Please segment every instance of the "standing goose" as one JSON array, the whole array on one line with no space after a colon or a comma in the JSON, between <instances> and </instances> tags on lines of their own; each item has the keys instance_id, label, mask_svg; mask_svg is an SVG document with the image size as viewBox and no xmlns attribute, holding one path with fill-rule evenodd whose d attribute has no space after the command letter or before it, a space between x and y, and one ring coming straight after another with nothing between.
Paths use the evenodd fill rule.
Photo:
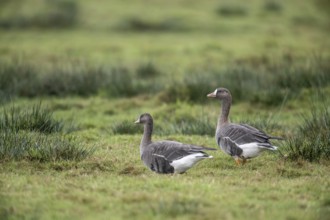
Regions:
<instances>
[{"instance_id":1,"label":"standing goose","mask_svg":"<svg viewBox=\"0 0 330 220\"><path fill-rule=\"evenodd\" d=\"M265 133L264 132L246 124L238 124L230 123L228 118L232 101L232 97L228 89L224 88L217 88L214 92L207 95L207 97L212 98L216 98L222 101L222 105L221 103L222 108L220 116L219 116L215 135L216 141L218 145L224 152L228 154L234 158L237 164L244 164L247 158L248 159L256 157L262 152L266 150L277 150L277 147L272 145L270 142L270 139L275 139L282 140L282 138L270 136Z\"/></svg>"},{"instance_id":2,"label":"standing goose","mask_svg":"<svg viewBox=\"0 0 330 220\"><path fill-rule=\"evenodd\" d=\"M140 148L140 154L141 158L146 166L155 172L164 174L171 173L183 173L189 169L199 161L208 158L213 158L202 150L215 150L217 149L198 146L196 146L173 141L164 141L152 142L151 139L153 128L153 119L151 115L147 113L141 115L135 123L138 124L144 124L144 133L141 141Z\"/></svg>"}]
</instances>

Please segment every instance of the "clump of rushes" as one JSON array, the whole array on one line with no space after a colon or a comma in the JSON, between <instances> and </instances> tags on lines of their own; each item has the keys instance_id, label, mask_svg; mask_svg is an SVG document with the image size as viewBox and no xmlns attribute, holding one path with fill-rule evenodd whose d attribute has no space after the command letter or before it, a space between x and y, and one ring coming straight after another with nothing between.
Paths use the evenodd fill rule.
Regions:
<instances>
[{"instance_id":1,"label":"clump of rushes","mask_svg":"<svg viewBox=\"0 0 330 220\"><path fill-rule=\"evenodd\" d=\"M268 106L279 105L287 98L289 99L300 93L304 88L322 88L330 85L330 66L328 60L319 58L312 60L303 64L292 64L288 62L281 62L274 64L267 62L257 67L252 67L247 64L242 64L236 67L222 68L205 71L201 70L197 72L187 72L181 81L178 81L165 88L159 97L162 101L169 102L174 102L178 100L182 100L190 102L204 102L208 100L204 97L211 88L215 88L219 86L230 88L232 94L234 98L234 102L241 101L248 101L261 104Z\"/></svg>"},{"instance_id":2,"label":"clump of rushes","mask_svg":"<svg viewBox=\"0 0 330 220\"><path fill-rule=\"evenodd\" d=\"M288 159L294 160L303 159L312 162L318 162L321 160L330 160L330 111L327 106L322 106L324 107L318 109L314 108L311 112L309 116L303 118L303 123L299 127L298 133L293 137L288 139Z\"/></svg>"},{"instance_id":3,"label":"clump of rushes","mask_svg":"<svg viewBox=\"0 0 330 220\"><path fill-rule=\"evenodd\" d=\"M161 74L161 73L156 67L153 63L149 62L148 63L139 65L137 69L136 68L136 73L138 77L143 78L155 77Z\"/></svg>"},{"instance_id":4,"label":"clump of rushes","mask_svg":"<svg viewBox=\"0 0 330 220\"><path fill-rule=\"evenodd\" d=\"M120 31L141 32L176 32L180 31L181 32L187 30L187 28L180 20L171 18L160 20L156 20L146 19L138 17L130 17L126 18L118 24L115 28L115 29Z\"/></svg>"},{"instance_id":5,"label":"clump of rushes","mask_svg":"<svg viewBox=\"0 0 330 220\"><path fill-rule=\"evenodd\" d=\"M77 1L71 0L55 0L57 1L49 0L44 0L44 4L39 4L45 6L38 9L40 10L35 10L34 14L29 16L19 9L21 7L10 7L10 2L15 6L15 1L3 1L5 6L6 2L8 2L8 8L15 8L15 11L10 12L10 16L4 17L0 19L0 28L5 29L26 29L30 28L49 29L58 29L67 28L75 26L78 22L79 9Z\"/></svg>"},{"instance_id":6,"label":"clump of rushes","mask_svg":"<svg viewBox=\"0 0 330 220\"><path fill-rule=\"evenodd\" d=\"M192 120L184 120L174 123L176 124L171 125L169 129L168 128L168 133L175 134L195 135L204 135L213 136L214 134L214 126L210 121L208 118L202 117L204 118L200 118ZM163 131L166 132L166 130Z\"/></svg>"},{"instance_id":7,"label":"clump of rushes","mask_svg":"<svg viewBox=\"0 0 330 220\"><path fill-rule=\"evenodd\" d=\"M35 105L31 108L25 109L19 107L13 106L8 109L4 109L3 113L0 117L0 131L7 130L14 132L17 132L21 130L32 131L44 133L49 133L60 132L64 130L64 122L60 120L55 119L52 112L42 107L40 103Z\"/></svg>"},{"instance_id":8,"label":"clump of rushes","mask_svg":"<svg viewBox=\"0 0 330 220\"><path fill-rule=\"evenodd\" d=\"M43 108L40 103L29 108L25 109L13 106L9 109L4 109L0 119L0 161L13 160L36 160L42 162L54 162L64 160L70 160L79 161L89 156L94 152L94 148L87 146L71 136L67 136L63 134L65 125L64 121L54 119L53 114L50 110Z\"/></svg>"},{"instance_id":9,"label":"clump of rushes","mask_svg":"<svg viewBox=\"0 0 330 220\"><path fill-rule=\"evenodd\" d=\"M241 5L226 4L228 5L222 5L217 8L216 13L221 16L226 17L235 17L246 16L248 13L248 9Z\"/></svg>"},{"instance_id":10,"label":"clump of rushes","mask_svg":"<svg viewBox=\"0 0 330 220\"><path fill-rule=\"evenodd\" d=\"M264 4L263 8L265 11L272 12L281 12L283 9L282 5L277 1L271 0L267 0Z\"/></svg>"},{"instance_id":11,"label":"clump of rushes","mask_svg":"<svg viewBox=\"0 0 330 220\"><path fill-rule=\"evenodd\" d=\"M0 161L15 160L26 160L44 162L54 162L66 160L75 161L79 161L84 159L89 156L94 152L94 148L89 147L82 143L71 137L66 137L62 135L47 135L39 133L27 132L23 131L19 132L13 132L9 130L0 132Z\"/></svg>"},{"instance_id":12,"label":"clump of rushes","mask_svg":"<svg viewBox=\"0 0 330 220\"><path fill-rule=\"evenodd\" d=\"M114 134L134 134L141 133L141 128L132 122L133 121L124 120L124 121L116 123L111 126L111 129Z\"/></svg>"}]
</instances>

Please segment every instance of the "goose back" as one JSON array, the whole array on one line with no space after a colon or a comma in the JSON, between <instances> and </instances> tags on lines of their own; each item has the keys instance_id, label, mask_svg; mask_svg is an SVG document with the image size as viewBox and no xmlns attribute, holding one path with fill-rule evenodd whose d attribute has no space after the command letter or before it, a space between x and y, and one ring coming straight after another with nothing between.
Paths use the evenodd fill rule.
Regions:
<instances>
[{"instance_id":1,"label":"goose back","mask_svg":"<svg viewBox=\"0 0 330 220\"><path fill-rule=\"evenodd\" d=\"M230 139L240 145L243 144L255 142L258 143L265 143L270 144L269 139L276 138L268 135L262 131L248 125L244 124L239 124L227 123L222 125L218 125L218 126L216 134L216 140L219 146L221 138L226 137L230 137Z\"/></svg>"}]
</instances>

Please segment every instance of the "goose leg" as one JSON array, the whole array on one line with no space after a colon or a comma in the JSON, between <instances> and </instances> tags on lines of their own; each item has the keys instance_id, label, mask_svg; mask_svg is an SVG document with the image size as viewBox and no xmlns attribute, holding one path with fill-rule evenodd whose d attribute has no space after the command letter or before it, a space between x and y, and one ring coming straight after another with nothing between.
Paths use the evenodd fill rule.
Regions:
<instances>
[{"instance_id":1,"label":"goose leg","mask_svg":"<svg viewBox=\"0 0 330 220\"><path fill-rule=\"evenodd\" d=\"M247 159L245 158L243 158L242 165L244 165L247 161Z\"/></svg>"},{"instance_id":2,"label":"goose leg","mask_svg":"<svg viewBox=\"0 0 330 220\"><path fill-rule=\"evenodd\" d=\"M238 166L241 165L241 160L238 158L234 158L236 162L236 163Z\"/></svg>"}]
</instances>

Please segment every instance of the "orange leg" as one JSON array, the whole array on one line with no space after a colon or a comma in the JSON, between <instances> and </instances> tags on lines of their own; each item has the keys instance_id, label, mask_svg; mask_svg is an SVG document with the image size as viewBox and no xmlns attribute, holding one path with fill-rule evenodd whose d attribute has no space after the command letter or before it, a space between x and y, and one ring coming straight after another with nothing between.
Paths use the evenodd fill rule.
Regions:
<instances>
[{"instance_id":1,"label":"orange leg","mask_svg":"<svg viewBox=\"0 0 330 220\"><path fill-rule=\"evenodd\" d=\"M243 158L242 165L244 165L247 161L245 158Z\"/></svg>"},{"instance_id":2,"label":"orange leg","mask_svg":"<svg viewBox=\"0 0 330 220\"><path fill-rule=\"evenodd\" d=\"M241 160L239 158L235 158L236 163L238 166L241 165Z\"/></svg>"}]
</instances>

